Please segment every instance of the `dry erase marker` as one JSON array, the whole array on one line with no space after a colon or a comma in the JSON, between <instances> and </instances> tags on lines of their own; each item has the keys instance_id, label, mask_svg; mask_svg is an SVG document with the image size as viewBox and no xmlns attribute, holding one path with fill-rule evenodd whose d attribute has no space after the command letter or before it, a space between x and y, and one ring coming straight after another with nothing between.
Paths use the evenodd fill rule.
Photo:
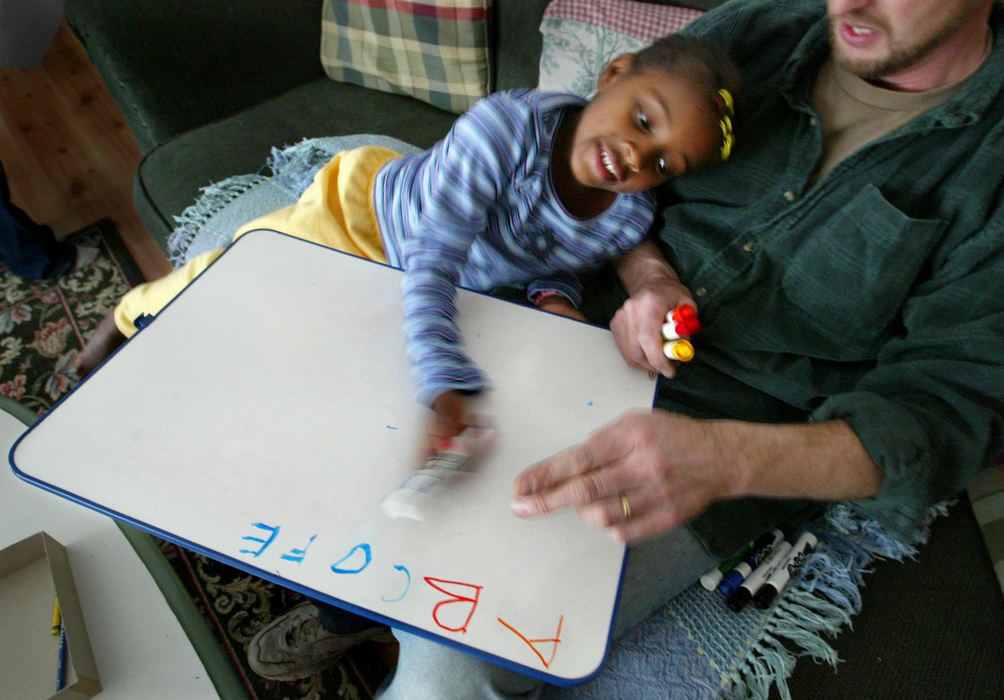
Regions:
<instances>
[{"instance_id":1,"label":"dry erase marker","mask_svg":"<svg viewBox=\"0 0 1004 700\"><path fill-rule=\"evenodd\" d=\"M679 337L688 337L697 333L700 329L700 323L697 317L696 311L692 305L684 304L675 308L668 313L666 317L666 324L663 328L663 333L666 334L667 330ZM672 339L669 335L665 339Z\"/></svg>"},{"instance_id":2,"label":"dry erase marker","mask_svg":"<svg viewBox=\"0 0 1004 700\"><path fill-rule=\"evenodd\" d=\"M774 548L768 556L753 570L727 599L726 603L730 609L737 612L741 611L759 590L769 576L782 566L792 546L788 541L781 541Z\"/></svg>"},{"instance_id":3,"label":"dry erase marker","mask_svg":"<svg viewBox=\"0 0 1004 700\"><path fill-rule=\"evenodd\" d=\"M61 612L57 596L54 599L54 604L52 620L51 635L56 636L60 634L61 624Z\"/></svg>"},{"instance_id":4,"label":"dry erase marker","mask_svg":"<svg viewBox=\"0 0 1004 700\"><path fill-rule=\"evenodd\" d=\"M65 626L61 624L59 634L59 642L57 664L57 691L61 691L65 688L66 676L67 646L67 642L65 630Z\"/></svg>"},{"instance_id":5,"label":"dry erase marker","mask_svg":"<svg viewBox=\"0 0 1004 700\"><path fill-rule=\"evenodd\" d=\"M754 543L752 541L745 546L738 553L707 572L701 576L700 581L702 587L709 591L713 591L721 580L725 574L727 574L744 558L745 558L752 548Z\"/></svg>"},{"instance_id":6,"label":"dry erase marker","mask_svg":"<svg viewBox=\"0 0 1004 700\"><path fill-rule=\"evenodd\" d=\"M468 472L472 458L485 448L494 434L493 430L484 426L470 426L457 436L444 441L440 449L417 470L412 473L397 489L384 498L381 504L382 509L391 518L403 517L418 520L425 520L426 511L424 507L432 494L444 484Z\"/></svg>"},{"instance_id":7,"label":"dry erase marker","mask_svg":"<svg viewBox=\"0 0 1004 700\"><path fill-rule=\"evenodd\" d=\"M743 581L763 560L783 538L783 534L778 528L757 539L747 557L737 564L732 571L725 575L717 587L718 592L727 597L733 593Z\"/></svg>"},{"instance_id":8,"label":"dry erase marker","mask_svg":"<svg viewBox=\"0 0 1004 700\"><path fill-rule=\"evenodd\" d=\"M754 596L754 604L761 609L768 608L790 579L794 577L803 566L806 556L813 550L817 543L817 537L810 532L804 532L796 541L782 565L770 575Z\"/></svg>"},{"instance_id":9,"label":"dry erase marker","mask_svg":"<svg viewBox=\"0 0 1004 700\"><path fill-rule=\"evenodd\" d=\"M683 362L688 362L693 359L695 353L693 345L686 339L681 338L679 339L666 341L663 345L663 351L667 358Z\"/></svg>"}]
</instances>

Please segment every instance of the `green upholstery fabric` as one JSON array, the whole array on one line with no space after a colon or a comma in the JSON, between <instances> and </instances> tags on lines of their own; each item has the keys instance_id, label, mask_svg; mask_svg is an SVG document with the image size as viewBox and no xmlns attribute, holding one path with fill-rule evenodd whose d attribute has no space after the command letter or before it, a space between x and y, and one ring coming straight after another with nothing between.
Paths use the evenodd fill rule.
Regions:
<instances>
[{"instance_id":1,"label":"green upholstery fabric","mask_svg":"<svg viewBox=\"0 0 1004 700\"><path fill-rule=\"evenodd\" d=\"M202 0L182 3L140 2L133 0L73 0L65 4L66 17L130 125L144 154L177 134L238 112L324 74L319 59L321 0L240 0Z\"/></svg>"},{"instance_id":2,"label":"green upholstery fabric","mask_svg":"<svg viewBox=\"0 0 1004 700\"><path fill-rule=\"evenodd\" d=\"M174 217L195 201L200 188L236 174L257 172L268 157L271 147L289 145L306 138L362 133L386 134L421 147L431 146L447 132L457 116L409 97L381 92L321 77L284 94L225 119L185 133L157 147L145 156L138 170L134 193L138 211L162 249L166 249L166 238L175 225Z\"/></svg>"},{"instance_id":3,"label":"green upholstery fabric","mask_svg":"<svg viewBox=\"0 0 1004 700\"><path fill-rule=\"evenodd\" d=\"M322 0L202 0L192 3L139 3L128 0L75 0L66 4L66 16L128 122L145 157L138 170L134 192L138 213L162 249L178 215L197 198L200 188L239 173L255 172L272 147L295 143L305 138L365 133L386 134L425 148L444 135L456 116L414 99L327 80L320 59ZM536 86L541 48L540 21L548 0L495 0L491 42L496 89ZM719 4L722 0L648 0L703 9Z\"/></svg>"}]
</instances>

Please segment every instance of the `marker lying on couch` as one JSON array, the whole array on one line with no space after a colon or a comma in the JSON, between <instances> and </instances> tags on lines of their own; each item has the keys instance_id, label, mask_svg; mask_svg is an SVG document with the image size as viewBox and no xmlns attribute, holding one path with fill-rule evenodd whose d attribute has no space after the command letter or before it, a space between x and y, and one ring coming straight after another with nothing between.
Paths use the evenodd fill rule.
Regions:
<instances>
[{"instance_id":1,"label":"marker lying on couch","mask_svg":"<svg viewBox=\"0 0 1004 700\"><path fill-rule=\"evenodd\" d=\"M742 561L749 553L754 545L752 540L739 551L739 552L708 571L700 577L700 583L707 591L713 591L725 575L732 571L738 563Z\"/></svg>"},{"instance_id":2,"label":"marker lying on couch","mask_svg":"<svg viewBox=\"0 0 1004 700\"><path fill-rule=\"evenodd\" d=\"M755 542L753 547L749 553L732 571L725 575L717 587L717 591L728 598L751 572L767 557L777 544L785 537L780 529L776 529L772 531L761 535Z\"/></svg>"},{"instance_id":3,"label":"marker lying on couch","mask_svg":"<svg viewBox=\"0 0 1004 700\"><path fill-rule=\"evenodd\" d=\"M735 591L727 598L726 603L731 610L739 612L750 602L765 582L776 570L782 566L792 548L791 542L782 541L771 551L770 555L749 574Z\"/></svg>"},{"instance_id":4,"label":"marker lying on couch","mask_svg":"<svg viewBox=\"0 0 1004 700\"><path fill-rule=\"evenodd\" d=\"M781 567L771 574L753 597L754 604L760 609L765 609L770 606L791 578L795 576L802 567L806 557L815 547L818 540L811 532L804 532L795 542Z\"/></svg>"}]
</instances>

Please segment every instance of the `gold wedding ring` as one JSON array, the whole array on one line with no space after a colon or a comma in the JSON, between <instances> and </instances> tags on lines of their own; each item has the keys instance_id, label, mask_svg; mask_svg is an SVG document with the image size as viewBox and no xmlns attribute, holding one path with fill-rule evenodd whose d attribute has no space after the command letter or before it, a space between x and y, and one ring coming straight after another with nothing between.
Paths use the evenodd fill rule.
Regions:
<instances>
[{"instance_id":1,"label":"gold wedding ring","mask_svg":"<svg viewBox=\"0 0 1004 700\"><path fill-rule=\"evenodd\" d=\"M627 496L624 492L620 492L619 496L624 515L625 521L630 521L632 518L632 510Z\"/></svg>"}]
</instances>

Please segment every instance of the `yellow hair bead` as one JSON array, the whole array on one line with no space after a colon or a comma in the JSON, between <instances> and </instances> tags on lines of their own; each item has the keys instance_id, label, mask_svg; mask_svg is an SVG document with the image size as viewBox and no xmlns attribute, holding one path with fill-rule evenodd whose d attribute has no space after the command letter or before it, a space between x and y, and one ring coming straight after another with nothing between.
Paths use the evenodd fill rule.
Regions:
<instances>
[{"instance_id":1,"label":"yellow hair bead","mask_svg":"<svg viewBox=\"0 0 1004 700\"><path fill-rule=\"evenodd\" d=\"M719 123L722 133L722 145L720 150L722 162L728 160L735 143L732 121L731 117L734 116L734 101L730 92L727 89L723 88L718 91L717 95L720 99L720 104L723 114Z\"/></svg>"}]
</instances>

